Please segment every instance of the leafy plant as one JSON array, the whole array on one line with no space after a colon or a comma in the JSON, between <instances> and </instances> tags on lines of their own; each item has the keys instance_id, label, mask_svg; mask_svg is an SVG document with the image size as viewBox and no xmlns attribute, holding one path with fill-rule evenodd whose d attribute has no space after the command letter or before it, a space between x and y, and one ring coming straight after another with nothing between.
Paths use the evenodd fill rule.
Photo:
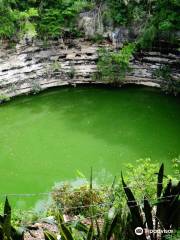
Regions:
<instances>
[{"instance_id":1,"label":"leafy plant","mask_svg":"<svg viewBox=\"0 0 180 240\"><path fill-rule=\"evenodd\" d=\"M133 52L135 48L135 44L130 43L129 44L125 46L118 52L110 52L110 50L103 48L99 50L99 57L97 65L97 73L95 76L96 79L98 79L110 82L116 82L114 83L120 82L124 79L126 75L131 69L129 64L131 59L133 55Z\"/></svg>"},{"instance_id":2,"label":"leafy plant","mask_svg":"<svg viewBox=\"0 0 180 240\"><path fill-rule=\"evenodd\" d=\"M8 96L4 94L0 94L0 104L6 102L10 100L10 96L9 98Z\"/></svg>"},{"instance_id":3,"label":"leafy plant","mask_svg":"<svg viewBox=\"0 0 180 240\"><path fill-rule=\"evenodd\" d=\"M130 236L126 227L129 221L124 213L120 203L115 203L114 193L115 187L115 178L108 194L109 198L112 202L108 205L106 209L101 210L101 215L99 212L97 215L96 203L94 198L93 175L91 169L90 181L88 187L89 196L88 197L90 202L89 213L89 217L85 217L86 223L83 223L83 218L79 220L74 221L65 222L62 214L61 209L58 208L55 215L58 223L59 235L64 239L73 240L77 239L78 240L82 239L83 240L94 240L92 239L101 240L108 240L112 239L117 240L121 239L124 240ZM55 240L58 237L51 233L46 231L44 234L47 239L51 239ZM99 218L102 221L99 224Z\"/></svg>"},{"instance_id":4,"label":"leafy plant","mask_svg":"<svg viewBox=\"0 0 180 240\"><path fill-rule=\"evenodd\" d=\"M140 1L132 0L124 0L120 1L112 0L106 0L108 8L108 10L110 13L111 18L112 18L115 25L127 25L137 18L137 13L136 15L137 9L137 8L141 9L141 15L142 13L143 8L145 11L145 6L148 4L143 4L143 2L142 0L140 4Z\"/></svg>"},{"instance_id":5,"label":"leafy plant","mask_svg":"<svg viewBox=\"0 0 180 240\"><path fill-rule=\"evenodd\" d=\"M1 14L0 23L0 38L7 39L9 39L14 36L16 32L16 28L15 15L11 7L5 0L1 0L0 5L0 16Z\"/></svg>"},{"instance_id":6,"label":"leafy plant","mask_svg":"<svg viewBox=\"0 0 180 240\"><path fill-rule=\"evenodd\" d=\"M1 216L0 214L0 239L5 240L23 240L24 238L24 233L22 232L17 231L11 224L11 208L9 204L8 200L6 197L4 208L4 214Z\"/></svg>"},{"instance_id":7,"label":"leafy plant","mask_svg":"<svg viewBox=\"0 0 180 240\"><path fill-rule=\"evenodd\" d=\"M43 38L58 38L63 35L66 31L75 32L75 27L76 17L79 12L83 9L89 6L89 3L85 0L82 1L78 0L75 1L71 0L67 1L63 0L60 1L60 0L52 2L50 1L44 0L41 2L41 6L39 9L39 15L40 17L38 23L38 31L39 35Z\"/></svg>"},{"instance_id":8,"label":"leafy plant","mask_svg":"<svg viewBox=\"0 0 180 240\"><path fill-rule=\"evenodd\" d=\"M99 214L102 212L106 212L109 207L109 197L110 197L112 193L111 188L110 190L108 186L97 186L99 185L93 186L92 170L91 172L90 178L90 182L85 179L86 181L82 185L75 187L73 187L73 185L69 183L64 183L53 188L52 192L53 204L52 211L55 212L57 208L62 210L64 214L66 214L72 216L78 215L85 216L85 217L94 214ZM79 176L85 178L85 177L82 173L78 171Z\"/></svg>"},{"instance_id":9,"label":"leafy plant","mask_svg":"<svg viewBox=\"0 0 180 240\"><path fill-rule=\"evenodd\" d=\"M156 233L149 233L148 230L167 230L178 229L180 226L180 202L179 198L180 194L180 180L177 185L172 185L171 180L165 182L166 187L163 187L165 178L164 173L164 165L162 164L157 175L157 182L151 182L153 172L157 170L157 165L153 164L148 174L149 183L153 184L156 189L156 197L154 194L155 201L150 201L148 196L144 195L143 206L139 204L131 190L124 180L122 175L122 185L116 186L114 179L111 189L111 195L108 196L111 203L102 215L97 215L93 203L93 175L91 169L90 182L88 188L91 207L89 213L89 217L85 217L86 221L83 223L83 218L66 222L64 219L62 211L58 208L55 214L59 230L58 234L56 234L44 231L45 239L50 239L57 240L57 235L59 235L62 239L81 240L93 239L100 240L120 240L118 239L127 240L132 240L139 239L146 240L149 236L151 240L157 240L157 236ZM123 196L120 188L123 186L124 191L127 198L127 203L130 211L128 212L123 202ZM151 164L149 159L139 165L143 166L142 171L148 172L148 166ZM136 227L141 227L142 229L146 229L141 236L136 236L134 232ZM169 235L161 233L161 239L169 238L166 239L171 239ZM133 170L129 165L129 171ZM140 187L140 191L145 192ZM139 174L138 170L134 172Z\"/></svg>"},{"instance_id":10,"label":"leafy plant","mask_svg":"<svg viewBox=\"0 0 180 240\"><path fill-rule=\"evenodd\" d=\"M34 94L36 94L40 92L41 90L41 86L39 82L37 81L33 81L31 84L31 92Z\"/></svg>"},{"instance_id":11,"label":"leafy plant","mask_svg":"<svg viewBox=\"0 0 180 240\"><path fill-rule=\"evenodd\" d=\"M70 31L70 35L72 32L72 35L78 33L75 27L76 20L77 14L83 9L88 9L91 5L91 3L85 0L82 1L78 0L72 1L74 0L65 1L67 0L50 1L52 0L33 1L5 0L0 0L0 12L1 16L0 23L0 38L2 39L17 40L25 34L29 36L33 37L37 35L43 39L50 39L58 38L63 35L66 31Z\"/></svg>"},{"instance_id":12,"label":"leafy plant","mask_svg":"<svg viewBox=\"0 0 180 240\"><path fill-rule=\"evenodd\" d=\"M122 182L125 193L127 198L127 202L132 218L132 228L133 230L140 226L143 230L147 224L147 228L151 230L164 229L168 230L171 229L178 229L180 226L180 202L179 198L180 194L180 180L177 185L173 186L170 179L165 188L163 187L164 171L164 165L162 164L159 170L158 176L157 187L157 202L152 205L151 204L146 196L144 196L144 207L142 210L137 202L130 188L126 184L122 175ZM157 233L153 234L150 234L151 240L157 239ZM144 230L140 239L147 239ZM163 239L165 234L161 233L161 237L162 235ZM155 222L155 225L152 223ZM136 236L135 237L136 240Z\"/></svg>"},{"instance_id":13,"label":"leafy plant","mask_svg":"<svg viewBox=\"0 0 180 240\"><path fill-rule=\"evenodd\" d=\"M99 34L95 34L91 39L92 42L94 43L98 43L99 44L103 42L104 38L103 36Z\"/></svg>"},{"instance_id":14,"label":"leafy plant","mask_svg":"<svg viewBox=\"0 0 180 240\"><path fill-rule=\"evenodd\" d=\"M143 30L138 43L142 48L147 48L151 47L155 40L159 39L163 39L166 41L170 41L177 42L178 38L174 36L174 35L174 31L178 31L179 29L180 23L180 19L179 15L178 10L180 6L179 1L175 0L158 0L160 1L156 1L152 2L150 12ZM175 37L173 39L172 36L173 36Z\"/></svg>"},{"instance_id":15,"label":"leafy plant","mask_svg":"<svg viewBox=\"0 0 180 240\"><path fill-rule=\"evenodd\" d=\"M135 164L133 164L129 163L125 165L126 169L125 174L126 172L125 179L125 180L128 186L129 186L134 190L134 194L135 198L139 199L143 199L144 195L149 196L147 197L155 198L156 196L156 177L155 173L157 173L158 172L159 164L155 162L152 162L151 159L147 158L146 159L142 159L136 160ZM169 180L165 179L166 183Z\"/></svg>"},{"instance_id":16,"label":"leafy plant","mask_svg":"<svg viewBox=\"0 0 180 240\"><path fill-rule=\"evenodd\" d=\"M59 72L61 68L61 66L60 61L59 63L56 59L51 65L51 68L53 72Z\"/></svg>"},{"instance_id":17,"label":"leafy plant","mask_svg":"<svg viewBox=\"0 0 180 240\"><path fill-rule=\"evenodd\" d=\"M54 201L55 207L58 206L61 208L63 208L66 214L75 215L81 214L86 216L89 215L90 211L91 199L92 196L93 202L96 206L97 205L96 209L96 213L100 212L106 208L104 206L103 208L103 203L107 201L107 187L102 188L98 189L98 188L92 190L92 192L90 193L88 185L83 185L79 187L75 188L71 187L73 186L69 184L64 184L64 185L54 188L53 191L52 196ZM85 206L87 207L82 207Z\"/></svg>"},{"instance_id":18,"label":"leafy plant","mask_svg":"<svg viewBox=\"0 0 180 240\"><path fill-rule=\"evenodd\" d=\"M179 240L180 238L180 232L178 229L178 231L170 235L165 236L165 240Z\"/></svg>"},{"instance_id":19,"label":"leafy plant","mask_svg":"<svg viewBox=\"0 0 180 240\"><path fill-rule=\"evenodd\" d=\"M22 36L26 34L30 37L35 37L37 35L36 26L35 20L38 19L39 16L38 11L36 8L30 8L24 11L20 12L17 11L17 19L20 24L20 35Z\"/></svg>"},{"instance_id":20,"label":"leafy plant","mask_svg":"<svg viewBox=\"0 0 180 240\"><path fill-rule=\"evenodd\" d=\"M68 70L67 74L70 79L73 79L76 73L76 71L73 65L71 65L69 71Z\"/></svg>"},{"instance_id":21,"label":"leafy plant","mask_svg":"<svg viewBox=\"0 0 180 240\"><path fill-rule=\"evenodd\" d=\"M163 65L154 71L153 75L158 78L162 80L161 85L162 90L166 92L167 93L171 93L178 94L176 93L180 92L180 80L174 79L172 75L172 70L170 66L168 65Z\"/></svg>"},{"instance_id":22,"label":"leafy plant","mask_svg":"<svg viewBox=\"0 0 180 240\"><path fill-rule=\"evenodd\" d=\"M179 156L173 159L172 160L174 172L174 174L176 178L176 179L180 179L180 154Z\"/></svg>"}]
</instances>

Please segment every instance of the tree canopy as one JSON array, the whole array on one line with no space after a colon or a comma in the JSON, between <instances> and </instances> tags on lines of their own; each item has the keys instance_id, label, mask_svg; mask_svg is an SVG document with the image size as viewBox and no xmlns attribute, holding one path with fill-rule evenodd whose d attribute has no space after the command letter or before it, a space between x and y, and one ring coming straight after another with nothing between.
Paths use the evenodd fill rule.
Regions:
<instances>
[{"instance_id":1,"label":"tree canopy","mask_svg":"<svg viewBox=\"0 0 180 240\"><path fill-rule=\"evenodd\" d=\"M127 26L136 20L144 23L142 29L141 34L139 37L139 43L141 47L145 47L153 42L160 35L175 41L179 40L174 34L174 32L180 30L180 14L179 16L180 2L177 0L104 0L28 0L0 0L0 39L13 40L17 40L21 38L21 36L27 33L30 35L45 39L55 39L63 36L66 31L69 31L72 35L76 35L80 34L76 27L76 20L80 12L89 10L95 8L101 4L107 4L105 10L102 14L105 22L112 21L114 26Z\"/></svg>"}]
</instances>

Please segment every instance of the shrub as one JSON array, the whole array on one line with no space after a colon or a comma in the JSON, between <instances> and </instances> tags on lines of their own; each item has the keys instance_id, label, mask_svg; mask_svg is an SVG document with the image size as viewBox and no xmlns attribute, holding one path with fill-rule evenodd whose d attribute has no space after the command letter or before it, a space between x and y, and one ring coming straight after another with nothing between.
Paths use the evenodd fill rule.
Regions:
<instances>
[{"instance_id":1,"label":"shrub","mask_svg":"<svg viewBox=\"0 0 180 240\"><path fill-rule=\"evenodd\" d=\"M73 65L72 64L68 72L67 73L68 77L71 79L73 79L75 77L76 71Z\"/></svg>"},{"instance_id":2,"label":"shrub","mask_svg":"<svg viewBox=\"0 0 180 240\"><path fill-rule=\"evenodd\" d=\"M16 24L16 18L14 13L10 5L9 6L5 0L2 0L0 3L0 36L1 39L9 39L13 37L15 35L17 27Z\"/></svg>"},{"instance_id":3,"label":"shrub","mask_svg":"<svg viewBox=\"0 0 180 240\"><path fill-rule=\"evenodd\" d=\"M155 40L161 39L162 38L166 41L177 42L178 38L175 36L172 38L174 31L178 31L180 28L180 18L178 10L180 6L179 1L177 0L158 0L160 1L156 1L152 2L149 16L147 16L147 20L145 26L139 39L138 42L141 48L147 48L151 47Z\"/></svg>"},{"instance_id":4,"label":"shrub","mask_svg":"<svg viewBox=\"0 0 180 240\"><path fill-rule=\"evenodd\" d=\"M131 71L130 65L129 65L135 49L135 45L131 43L129 43L129 44L125 46L118 52L111 52L110 50L103 48L99 50L99 57L97 65L97 73L95 76L96 79L99 79L104 81L113 82L117 83L123 81L125 77L127 73L127 72Z\"/></svg>"},{"instance_id":5,"label":"shrub","mask_svg":"<svg viewBox=\"0 0 180 240\"><path fill-rule=\"evenodd\" d=\"M137 0L124 0L120 1L112 0L106 0L107 4L110 14L111 18L113 19L114 25L118 26L119 25L128 25L139 18L139 16L145 15L146 11L147 3L145 5L142 0L141 3Z\"/></svg>"},{"instance_id":6,"label":"shrub","mask_svg":"<svg viewBox=\"0 0 180 240\"><path fill-rule=\"evenodd\" d=\"M139 159L141 160L137 160L135 165L130 163L126 165L126 174L125 179L127 183L128 186L132 186L130 187L134 190L135 196L138 199L143 199L144 195L151 196L149 197L154 198L156 195L156 177L155 173L159 172L158 171L159 165L158 163L154 163L150 160L152 159Z\"/></svg>"},{"instance_id":7,"label":"shrub","mask_svg":"<svg viewBox=\"0 0 180 240\"><path fill-rule=\"evenodd\" d=\"M103 42L104 38L101 34L95 34L92 38L91 36L91 40L94 44L95 43L99 44Z\"/></svg>"},{"instance_id":8,"label":"shrub","mask_svg":"<svg viewBox=\"0 0 180 240\"><path fill-rule=\"evenodd\" d=\"M180 238L180 230L178 230L178 231L174 233L171 235L169 235L165 236L165 240L179 240Z\"/></svg>"},{"instance_id":9,"label":"shrub","mask_svg":"<svg viewBox=\"0 0 180 240\"><path fill-rule=\"evenodd\" d=\"M93 204L94 205L98 205L95 208L96 213L100 213L106 209L106 204L108 200L108 187L96 188L91 191L89 189L89 185L85 184L80 186L80 187L75 188L70 184L68 183L54 188L52 193L52 197L54 201L54 205L53 208L56 209L56 207L61 208L65 214L72 215L80 215L89 216L91 208L90 206L92 200Z\"/></svg>"},{"instance_id":10,"label":"shrub","mask_svg":"<svg viewBox=\"0 0 180 240\"><path fill-rule=\"evenodd\" d=\"M0 104L6 102L10 100L10 97L4 94L0 94Z\"/></svg>"},{"instance_id":11,"label":"shrub","mask_svg":"<svg viewBox=\"0 0 180 240\"><path fill-rule=\"evenodd\" d=\"M26 6L26 8L22 8L21 4L17 1L18 2L9 0L10 1L1 0L0 5L0 16L1 14L0 23L0 39L9 39L10 41L15 40L17 40L25 34L27 33L32 36L36 36L36 32L35 25L36 27L35 21L38 17L38 13L37 8Z\"/></svg>"},{"instance_id":12,"label":"shrub","mask_svg":"<svg viewBox=\"0 0 180 240\"><path fill-rule=\"evenodd\" d=\"M159 68L154 71L153 75L161 80L162 80L161 85L162 90L166 92L167 93L172 93L176 95L179 91L180 93L180 80L173 78L172 74L172 70L170 66L168 65L161 65Z\"/></svg>"}]
</instances>

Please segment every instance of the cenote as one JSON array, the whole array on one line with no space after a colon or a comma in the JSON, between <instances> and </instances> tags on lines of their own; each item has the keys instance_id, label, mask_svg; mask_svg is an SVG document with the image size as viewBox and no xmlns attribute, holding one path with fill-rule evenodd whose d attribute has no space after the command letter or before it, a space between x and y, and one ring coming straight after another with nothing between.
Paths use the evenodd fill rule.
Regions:
<instances>
[{"instance_id":1,"label":"cenote","mask_svg":"<svg viewBox=\"0 0 180 240\"><path fill-rule=\"evenodd\" d=\"M131 86L118 89L93 87L87 88L82 87L78 88L64 88L47 91L37 95L20 97L6 104L0 106L0 194L13 193L21 194L28 193L42 193L50 190L55 182L77 179L77 172L81 172L88 177L92 165L94 171L94 175L99 182L110 182L114 175L120 175L120 171L124 169L125 164L141 158L150 158L154 161L165 163L166 170L170 171L171 167L171 159L180 155L180 98L165 94L156 89L143 87L135 87ZM17 205L22 207L28 205L28 201L32 202L35 199L25 197L17 198L14 196L11 201L16 201Z\"/></svg>"}]
</instances>

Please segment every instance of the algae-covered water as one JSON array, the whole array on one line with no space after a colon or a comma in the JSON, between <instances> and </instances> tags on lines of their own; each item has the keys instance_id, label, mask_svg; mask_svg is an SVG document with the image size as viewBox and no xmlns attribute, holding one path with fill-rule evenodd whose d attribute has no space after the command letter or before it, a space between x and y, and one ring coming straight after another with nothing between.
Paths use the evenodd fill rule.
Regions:
<instances>
[{"instance_id":1,"label":"algae-covered water","mask_svg":"<svg viewBox=\"0 0 180 240\"><path fill-rule=\"evenodd\" d=\"M4 105L0 105L0 194L13 193L42 193L50 190L52 186L56 182L75 179L80 171L88 177L92 165L94 173L98 181L105 182L111 181L114 175L119 175L121 170L124 169L124 164L129 162L133 163L137 159L150 157L153 161L164 162L166 170L170 171L172 158L177 157L180 153L180 98L164 94L157 90L151 88L137 87L128 87L119 89L95 88L72 88L56 89L42 93L38 95L18 98ZM15 197L17 206L24 207L33 201L34 197Z\"/></svg>"}]
</instances>

